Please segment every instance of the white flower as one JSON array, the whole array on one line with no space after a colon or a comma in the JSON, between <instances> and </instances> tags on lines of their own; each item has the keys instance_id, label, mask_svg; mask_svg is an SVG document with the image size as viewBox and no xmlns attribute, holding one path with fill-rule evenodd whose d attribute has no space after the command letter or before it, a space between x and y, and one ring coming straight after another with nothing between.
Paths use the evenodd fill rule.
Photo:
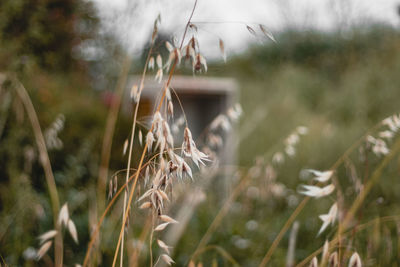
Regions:
<instances>
[{"instance_id":1,"label":"white flower","mask_svg":"<svg viewBox=\"0 0 400 267\"><path fill-rule=\"evenodd\" d=\"M274 154L272 158L272 162L278 164L280 164L284 162L285 158L284 159L284 154L280 152L278 152Z\"/></svg>"},{"instance_id":2,"label":"white flower","mask_svg":"<svg viewBox=\"0 0 400 267\"><path fill-rule=\"evenodd\" d=\"M306 135L308 132L308 128L305 126L298 126L296 129L297 133L301 135Z\"/></svg>"},{"instance_id":3,"label":"white flower","mask_svg":"<svg viewBox=\"0 0 400 267\"><path fill-rule=\"evenodd\" d=\"M153 70L154 68L154 61L155 63L154 57L152 57L149 59L148 68L149 69Z\"/></svg>"},{"instance_id":4,"label":"white flower","mask_svg":"<svg viewBox=\"0 0 400 267\"><path fill-rule=\"evenodd\" d=\"M322 253L321 257L321 261L323 262L327 262L326 261L328 257L329 247L329 242L327 239L324 244Z\"/></svg>"},{"instance_id":5,"label":"white flower","mask_svg":"<svg viewBox=\"0 0 400 267\"><path fill-rule=\"evenodd\" d=\"M376 139L375 145L373 146L372 150L377 156L384 155L388 154L389 153L389 149L387 148L386 144L383 140L379 139Z\"/></svg>"},{"instance_id":6,"label":"white flower","mask_svg":"<svg viewBox=\"0 0 400 267\"><path fill-rule=\"evenodd\" d=\"M152 132L150 130L147 134L146 138L146 142L148 149L148 151L149 153L152 149L152 145L154 141L154 136Z\"/></svg>"},{"instance_id":7,"label":"white flower","mask_svg":"<svg viewBox=\"0 0 400 267\"><path fill-rule=\"evenodd\" d=\"M356 251L351 257L349 261L349 265L347 266L352 267L362 267L362 263L359 255Z\"/></svg>"},{"instance_id":8,"label":"white flower","mask_svg":"<svg viewBox=\"0 0 400 267\"><path fill-rule=\"evenodd\" d=\"M226 132L230 130L231 126L231 125L228 119L225 115L221 114L220 114L211 122L210 127L211 130L216 130L220 127Z\"/></svg>"},{"instance_id":9,"label":"white flower","mask_svg":"<svg viewBox=\"0 0 400 267\"><path fill-rule=\"evenodd\" d=\"M296 154L296 150L294 146L290 145L288 145L285 149L286 154L290 157L292 157Z\"/></svg>"},{"instance_id":10,"label":"white flower","mask_svg":"<svg viewBox=\"0 0 400 267\"><path fill-rule=\"evenodd\" d=\"M204 70L204 72L207 72L207 66L206 59L199 53L197 53L195 57L195 60L192 62L193 72L196 72L201 71L202 67Z\"/></svg>"},{"instance_id":11,"label":"white flower","mask_svg":"<svg viewBox=\"0 0 400 267\"><path fill-rule=\"evenodd\" d=\"M170 52L167 63L165 64L164 69L165 67L168 71L173 62L176 62L176 65L179 65L181 60L181 52L179 48L173 48Z\"/></svg>"},{"instance_id":12,"label":"white flower","mask_svg":"<svg viewBox=\"0 0 400 267\"><path fill-rule=\"evenodd\" d=\"M315 257L314 256L310 263L309 267L318 267L318 259Z\"/></svg>"},{"instance_id":13,"label":"white flower","mask_svg":"<svg viewBox=\"0 0 400 267\"><path fill-rule=\"evenodd\" d=\"M233 121L237 121L240 117L242 114L242 109L239 103L236 103L235 105L227 110L227 114L229 118Z\"/></svg>"},{"instance_id":14,"label":"white flower","mask_svg":"<svg viewBox=\"0 0 400 267\"><path fill-rule=\"evenodd\" d=\"M182 152L183 150L185 156L187 157L191 157L194 163L199 167L199 162L203 165L205 165L203 161L208 161L208 156L204 153L198 150L193 140L192 135L189 129L189 128L186 127L184 131L184 141L182 145Z\"/></svg>"},{"instance_id":15,"label":"white flower","mask_svg":"<svg viewBox=\"0 0 400 267\"><path fill-rule=\"evenodd\" d=\"M36 258L38 259L36 260L40 260L47 252L51 246L53 242L52 241L48 241L42 245L37 252Z\"/></svg>"},{"instance_id":16,"label":"white flower","mask_svg":"<svg viewBox=\"0 0 400 267\"><path fill-rule=\"evenodd\" d=\"M290 134L292 135L289 135L285 141L285 143L289 146L293 146L298 143L300 139L298 134L294 133Z\"/></svg>"},{"instance_id":17,"label":"white flower","mask_svg":"<svg viewBox=\"0 0 400 267\"><path fill-rule=\"evenodd\" d=\"M329 256L329 261L328 259L329 265L329 266L333 267L337 267L338 263L338 254L336 251L334 252Z\"/></svg>"},{"instance_id":18,"label":"white flower","mask_svg":"<svg viewBox=\"0 0 400 267\"><path fill-rule=\"evenodd\" d=\"M190 57L192 61L195 61L195 55L196 57L195 51L193 47L191 42L183 48L182 56L186 61L186 59L190 59Z\"/></svg>"},{"instance_id":19,"label":"white flower","mask_svg":"<svg viewBox=\"0 0 400 267\"><path fill-rule=\"evenodd\" d=\"M316 176L314 179L315 180L319 182L324 183L328 181L332 176L333 172L332 170L325 171L321 171L310 169L305 170L310 173L311 173Z\"/></svg>"},{"instance_id":20,"label":"white flower","mask_svg":"<svg viewBox=\"0 0 400 267\"><path fill-rule=\"evenodd\" d=\"M158 54L156 58L156 61L158 69L161 69L162 67L162 58L160 54Z\"/></svg>"},{"instance_id":21,"label":"white flower","mask_svg":"<svg viewBox=\"0 0 400 267\"><path fill-rule=\"evenodd\" d=\"M385 126L386 124L392 132L397 132L400 126L399 119L396 115L389 117L383 120L382 122Z\"/></svg>"},{"instance_id":22,"label":"white flower","mask_svg":"<svg viewBox=\"0 0 400 267\"><path fill-rule=\"evenodd\" d=\"M67 203L65 203L60 210L58 218L58 223L59 225L63 224L64 226L68 226L67 225L69 218L68 206Z\"/></svg>"},{"instance_id":23,"label":"white flower","mask_svg":"<svg viewBox=\"0 0 400 267\"><path fill-rule=\"evenodd\" d=\"M74 223L72 220L69 220L68 223L68 230L71 236L75 242L77 245L78 243L78 235L75 224Z\"/></svg>"},{"instance_id":24,"label":"white flower","mask_svg":"<svg viewBox=\"0 0 400 267\"><path fill-rule=\"evenodd\" d=\"M306 191L301 191L298 193L303 194L311 197L320 198L326 196L330 194L334 191L335 187L333 184L331 184L321 188L317 186L303 185L302 185Z\"/></svg>"},{"instance_id":25,"label":"white flower","mask_svg":"<svg viewBox=\"0 0 400 267\"><path fill-rule=\"evenodd\" d=\"M337 207L337 203L334 203L331 207L328 213L329 214L324 214L319 216L319 217L323 222L323 223L318 233L319 236L331 223L333 225L335 221L337 216L337 212L338 208Z\"/></svg>"},{"instance_id":26,"label":"white flower","mask_svg":"<svg viewBox=\"0 0 400 267\"><path fill-rule=\"evenodd\" d=\"M173 262L174 264L174 262L171 258L171 257L166 254L162 254L161 257L166 263L166 264L170 266Z\"/></svg>"},{"instance_id":27,"label":"white flower","mask_svg":"<svg viewBox=\"0 0 400 267\"><path fill-rule=\"evenodd\" d=\"M159 247L166 251L166 254L167 252L169 255L170 251L169 253L169 248L172 248L164 243L166 242L161 241L163 240L157 239L157 244L158 242Z\"/></svg>"},{"instance_id":28,"label":"white flower","mask_svg":"<svg viewBox=\"0 0 400 267\"><path fill-rule=\"evenodd\" d=\"M392 131L386 130L387 131L383 131L379 132L379 137L389 139L389 140L393 138L394 137L394 133Z\"/></svg>"},{"instance_id":29,"label":"white flower","mask_svg":"<svg viewBox=\"0 0 400 267\"><path fill-rule=\"evenodd\" d=\"M56 236L58 232L55 230L51 230L45 233L40 236L39 235L40 243L41 244L42 244L46 241Z\"/></svg>"},{"instance_id":30,"label":"white flower","mask_svg":"<svg viewBox=\"0 0 400 267\"><path fill-rule=\"evenodd\" d=\"M170 42L166 41L165 44L166 47L169 52L172 52L174 48Z\"/></svg>"}]
</instances>

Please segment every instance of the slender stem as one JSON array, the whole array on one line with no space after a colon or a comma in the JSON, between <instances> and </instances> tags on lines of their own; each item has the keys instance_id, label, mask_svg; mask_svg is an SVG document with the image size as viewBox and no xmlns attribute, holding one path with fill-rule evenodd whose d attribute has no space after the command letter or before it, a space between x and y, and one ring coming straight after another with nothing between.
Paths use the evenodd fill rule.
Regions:
<instances>
[{"instance_id":1,"label":"slender stem","mask_svg":"<svg viewBox=\"0 0 400 267\"><path fill-rule=\"evenodd\" d=\"M133 143L135 134L137 117L139 106L141 94L142 91L144 86L144 81L147 69L148 64L150 59L154 43L155 38L153 38L152 41L146 60L140 83L140 85L137 98L137 102L134 113L133 118L131 135L129 149L127 168L126 178L126 182L128 182L129 176L129 172L131 164L132 153L133 149ZM121 247L120 262L120 267L124 266L123 265L123 261L124 241L124 233L123 231ZM124 196L123 211L123 215L121 216L125 217L125 213L127 202L126 204L127 198L127 191L125 191Z\"/></svg>"},{"instance_id":2,"label":"slender stem","mask_svg":"<svg viewBox=\"0 0 400 267\"><path fill-rule=\"evenodd\" d=\"M131 187L130 194L127 207L126 206L125 217L124 215L122 226L126 225L127 216L129 212L130 206L131 201L132 203L133 194L135 190L139 175L140 172L136 172L134 180L134 182ZM158 111L160 110L164 99L165 99L167 89L171 81L177 62L176 59L170 71L170 73L168 79L164 87L163 94L158 105L157 110ZM123 235L124 227L121 227L121 229L114 258L112 267L113 266L114 267L117 257L118 252L120 247L122 235ZM146 143L142 152L139 164L137 170L141 169L147 149L147 143ZM150 130L151 131L152 131L154 127L154 123L152 123Z\"/></svg>"},{"instance_id":3,"label":"slender stem","mask_svg":"<svg viewBox=\"0 0 400 267\"><path fill-rule=\"evenodd\" d=\"M161 257L160 255L154 265L154 267L158 265L156 264L158 264Z\"/></svg>"},{"instance_id":4,"label":"slender stem","mask_svg":"<svg viewBox=\"0 0 400 267\"><path fill-rule=\"evenodd\" d=\"M63 241L61 233L59 224L57 223L57 219L59 211L59 200L58 193L52 169L44 138L37 115L35 109L25 88L17 79L16 77L12 77L13 83L14 81L16 91L18 95L25 107L28 116L30 120L36 141L38 148L40 157L40 161L44 170L45 174L45 178L48 186L50 197L52 205L54 226L58 233L55 237L55 266L59 267L63 265Z\"/></svg>"}]
</instances>

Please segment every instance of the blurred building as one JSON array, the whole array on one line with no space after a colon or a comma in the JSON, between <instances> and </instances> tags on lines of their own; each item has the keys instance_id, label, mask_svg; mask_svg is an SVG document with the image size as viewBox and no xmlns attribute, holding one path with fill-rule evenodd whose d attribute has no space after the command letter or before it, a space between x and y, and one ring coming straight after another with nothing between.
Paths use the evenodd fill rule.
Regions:
<instances>
[{"instance_id":1,"label":"blurred building","mask_svg":"<svg viewBox=\"0 0 400 267\"><path fill-rule=\"evenodd\" d=\"M171 95L173 100L174 110L174 120L178 120L182 115L181 103L194 139L203 138L207 128L214 119L220 114L226 114L227 109L231 107L237 102L238 94L238 84L234 79L230 78L205 77L183 76L174 76L171 82ZM138 117L144 119L148 122L151 122L151 117L162 94L162 91L165 81L159 83L152 78L146 78L142 94L141 99ZM132 114L134 105L130 96L131 86L140 84L140 77L135 76L130 79L125 95L123 106L123 112L127 114ZM225 145L224 152L224 161L232 162L234 156L233 151L227 151L233 148L234 133L234 127L232 131L223 137ZM182 135L182 130L175 137L179 142ZM179 97L180 103L179 102L177 96Z\"/></svg>"}]
</instances>

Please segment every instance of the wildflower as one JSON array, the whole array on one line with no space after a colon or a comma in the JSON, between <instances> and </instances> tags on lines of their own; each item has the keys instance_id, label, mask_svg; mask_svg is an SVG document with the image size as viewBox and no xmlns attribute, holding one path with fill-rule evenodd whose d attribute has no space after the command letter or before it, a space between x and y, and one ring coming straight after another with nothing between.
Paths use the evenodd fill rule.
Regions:
<instances>
[{"instance_id":1,"label":"wildflower","mask_svg":"<svg viewBox=\"0 0 400 267\"><path fill-rule=\"evenodd\" d=\"M400 115L396 116L397 115L394 115L387 118L382 121L383 125L385 125L389 127L390 131L395 132L397 132L399 130L400 126Z\"/></svg>"},{"instance_id":2,"label":"wildflower","mask_svg":"<svg viewBox=\"0 0 400 267\"><path fill-rule=\"evenodd\" d=\"M240 105L240 104L237 103L232 107L228 109L227 114L229 118L233 121L237 121L242 114L242 109Z\"/></svg>"},{"instance_id":3,"label":"wildflower","mask_svg":"<svg viewBox=\"0 0 400 267\"><path fill-rule=\"evenodd\" d=\"M161 248L167 252L169 255L170 251L169 253L169 248L172 248L164 243L166 242L161 241L163 240L157 239L157 243L159 246Z\"/></svg>"},{"instance_id":4,"label":"wildflower","mask_svg":"<svg viewBox=\"0 0 400 267\"><path fill-rule=\"evenodd\" d=\"M377 139L375 144L372 149L372 150L377 156L384 155L388 154L389 153L389 149L387 148L386 144L383 140L379 139Z\"/></svg>"},{"instance_id":5,"label":"wildflower","mask_svg":"<svg viewBox=\"0 0 400 267\"><path fill-rule=\"evenodd\" d=\"M171 101L171 94L170 89L171 88L167 87L165 93L166 97L168 101Z\"/></svg>"},{"instance_id":6,"label":"wildflower","mask_svg":"<svg viewBox=\"0 0 400 267\"><path fill-rule=\"evenodd\" d=\"M171 118L173 118L174 111L174 107L173 106L172 101L168 101L168 110L167 108L168 112L168 116Z\"/></svg>"},{"instance_id":7,"label":"wildflower","mask_svg":"<svg viewBox=\"0 0 400 267\"><path fill-rule=\"evenodd\" d=\"M322 188L321 188L317 186L306 185L302 185L306 191L304 191L298 192L301 194L303 194L311 197L320 198L326 196L330 194L334 191L335 187L333 184L331 184Z\"/></svg>"},{"instance_id":8,"label":"wildflower","mask_svg":"<svg viewBox=\"0 0 400 267\"><path fill-rule=\"evenodd\" d=\"M45 233L40 236L39 235L40 242L41 244L50 239L56 236L58 232L55 230L51 230Z\"/></svg>"},{"instance_id":9,"label":"wildflower","mask_svg":"<svg viewBox=\"0 0 400 267\"><path fill-rule=\"evenodd\" d=\"M286 154L290 157L293 157L295 155L296 151L295 147L291 145L290 145L286 147L285 150Z\"/></svg>"},{"instance_id":10,"label":"wildflower","mask_svg":"<svg viewBox=\"0 0 400 267\"><path fill-rule=\"evenodd\" d=\"M151 207L152 207L152 206L151 202L145 202L138 208L143 209L147 209Z\"/></svg>"},{"instance_id":11,"label":"wildflower","mask_svg":"<svg viewBox=\"0 0 400 267\"><path fill-rule=\"evenodd\" d=\"M328 262L329 262L329 266L332 267L337 267L338 265L338 254L336 251L330 255Z\"/></svg>"},{"instance_id":12,"label":"wildflower","mask_svg":"<svg viewBox=\"0 0 400 267\"><path fill-rule=\"evenodd\" d=\"M153 230L156 231L161 231L165 229L170 223L168 222L160 224Z\"/></svg>"},{"instance_id":13,"label":"wildflower","mask_svg":"<svg viewBox=\"0 0 400 267\"><path fill-rule=\"evenodd\" d=\"M276 41L274 37L271 32L267 30L265 26L261 24L259 24L260 29L265 36L266 36L274 42L276 43Z\"/></svg>"},{"instance_id":14,"label":"wildflower","mask_svg":"<svg viewBox=\"0 0 400 267\"><path fill-rule=\"evenodd\" d=\"M329 214L324 214L319 216L319 217L323 222L323 224L320 229L318 233L319 236L326 228L327 228L329 224L331 224L333 225L336 219L337 213L337 203L334 203L331 207L328 213Z\"/></svg>"},{"instance_id":15,"label":"wildflower","mask_svg":"<svg viewBox=\"0 0 400 267\"><path fill-rule=\"evenodd\" d=\"M165 120L162 124L162 138L160 138L160 139L164 138L168 144L172 147L174 147L173 140L173 136L171 134L169 126L167 122ZM161 151L163 151L162 149Z\"/></svg>"},{"instance_id":16,"label":"wildflower","mask_svg":"<svg viewBox=\"0 0 400 267\"><path fill-rule=\"evenodd\" d=\"M187 175L193 180L192 172L191 169L187 163L183 160L182 161L182 162L180 166L179 165L178 170L180 170L180 174L181 178L185 175Z\"/></svg>"},{"instance_id":17,"label":"wildflower","mask_svg":"<svg viewBox=\"0 0 400 267\"><path fill-rule=\"evenodd\" d=\"M296 129L297 133L301 135L306 135L308 132L308 128L304 126L298 126Z\"/></svg>"},{"instance_id":18,"label":"wildflower","mask_svg":"<svg viewBox=\"0 0 400 267\"><path fill-rule=\"evenodd\" d=\"M195 56L196 56L195 52L195 48L194 50L191 40L188 45L186 45L183 49L182 56L185 60L192 59L190 60L195 61Z\"/></svg>"},{"instance_id":19,"label":"wildflower","mask_svg":"<svg viewBox=\"0 0 400 267\"><path fill-rule=\"evenodd\" d=\"M171 257L166 254L162 254L161 257L169 266L173 263L174 263L174 262Z\"/></svg>"},{"instance_id":20,"label":"wildflower","mask_svg":"<svg viewBox=\"0 0 400 267\"><path fill-rule=\"evenodd\" d=\"M68 206L67 203L65 203L60 210L58 218L58 223L59 225L63 224L64 226L68 226L67 225L69 218Z\"/></svg>"},{"instance_id":21,"label":"wildflower","mask_svg":"<svg viewBox=\"0 0 400 267\"><path fill-rule=\"evenodd\" d=\"M143 200L145 198L149 198L151 202L151 207L155 207L160 213L164 205L163 199L164 200L166 196L165 192L164 192L156 185L157 181L155 181L154 183L153 181L153 186L142 195L138 200L139 201ZM144 209L149 208L149 204L142 204L141 208ZM154 178L156 180L157 178L158 177Z\"/></svg>"},{"instance_id":22,"label":"wildflower","mask_svg":"<svg viewBox=\"0 0 400 267\"><path fill-rule=\"evenodd\" d=\"M149 131L146 137L146 143L148 148L148 152L150 152L152 149L152 145L154 141L154 136L152 132L150 131Z\"/></svg>"},{"instance_id":23,"label":"wildflower","mask_svg":"<svg viewBox=\"0 0 400 267\"><path fill-rule=\"evenodd\" d=\"M143 139L143 135L141 130L139 130L138 137L140 146L142 146Z\"/></svg>"},{"instance_id":24,"label":"wildflower","mask_svg":"<svg viewBox=\"0 0 400 267\"><path fill-rule=\"evenodd\" d=\"M332 176L333 172L332 170L326 171L321 171L310 169L305 170L310 173L311 173L316 176L314 179L315 180L319 182L324 183L328 181Z\"/></svg>"},{"instance_id":25,"label":"wildflower","mask_svg":"<svg viewBox=\"0 0 400 267\"><path fill-rule=\"evenodd\" d=\"M359 255L356 251L351 257L349 261L349 265L347 266L352 267L362 267L362 263Z\"/></svg>"},{"instance_id":26,"label":"wildflower","mask_svg":"<svg viewBox=\"0 0 400 267\"><path fill-rule=\"evenodd\" d=\"M68 230L71 236L75 242L77 245L78 243L78 236L76 228L74 222L71 220L69 220L68 223Z\"/></svg>"},{"instance_id":27,"label":"wildflower","mask_svg":"<svg viewBox=\"0 0 400 267\"><path fill-rule=\"evenodd\" d=\"M310 263L309 267L318 267L318 259L315 257L314 256Z\"/></svg>"},{"instance_id":28,"label":"wildflower","mask_svg":"<svg viewBox=\"0 0 400 267\"><path fill-rule=\"evenodd\" d=\"M148 68L149 69L153 70L154 68L154 64L155 62L154 57L152 57L149 59Z\"/></svg>"},{"instance_id":29,"label":"wildflower","mask_svg":"<svg viewBox=\"0 0 400 267\"><path fill-rule=\"evenodd\" d=\"M131 99L136 103L138 102L139 98L138 90L138 86L136 84L132 86L130 94Z\"/></svg>"},{"instance_id":30,"label":"wildflower","mask_svg":"<svg viewBox=\"0 0 400 267\"><path fill-rule=\"evenodd\" d=\"M158 69L162 69L162 58L160 54L158 54L156 58L156 62Z\"/></svg>"},{"instance_id":31,"label":"wildflower","mask_svg":"<svg viewBox=\"0 0 400 267\"><path fill-rule=\"evenodd\" d=\"M195 57L195 59L192 64L193 68L193 72L197 72L201 71L201 70L203 66L204 71L207 72L207 66L206 59L199 53L197 53Z\"/></svg>"},{"instance_id":32,"label":"wildflower","mask_svg":"<svg viewBox=\"0 0 400 267\"><path fill-rule=\"evenodd\" d=\"M184 131L184 141L182 145L182 150L186 157L191 157L194 163L199 167L199 163L203 164L204 165L203 161L208 160L208 156L202 152L197 149L194 141L193 140L191 132L187 126Z\"/></svg>"},{"instance_id":33,"label":"wildflower","mask_svg":"<svg viewBox=\"0 0 400 267\"><path fill-rule=\"evenodd\" d=\"M287 137L285 141L285 143L289 146L293 146L298 143L299 139L299 137L297 133L293 133Z\"/></svg>"},{"instance_id":34,"label":"wildflower","mask_svg":"<svg viewBox=\"0 0 400 267\"><path fill-rule=\"evenodd\" d=\"M211 130L215 130L220 127L225 131L229 131L231 127L231 125L228 119L225 115L220 114L211 122L210 127Z\"/></svg>"},{"instance_id":35,"label":"wildflower","mask_svg":"<svg viewBox=\"0 0 400 267\"><path fill-rule=\"evenodd\" d=\"M40 248L37 253L37 260L40 260L47 252L51 246L52 245L52 241L47 241L47 242L43 244Z\"/></svg>"},{"instance_id":36,"label":"wildflower","mask_svg":"<svg viewBox=\"0 0 400 267\"><path fill-rule=\"evenodd\" d=\"M256 33L254 29L248 25L246 25L247 30L253 35L256 36Z\"/></svg>"},{"instance_id":37,"label":"wildflower","mask_svg":"<svg viewBox=\"0 0 400 267\"><path fill-rule=\"evenodd\" d=\"M383 131L379 132L379 137L389 139L389 140L393 138L394 136L393 132L391 131L385 130L387 131Z\"/></svg>"},{"instance_id":38,"label":"wildflower","mask_svg":"<svg viewBox=\"0 0 400 267\"><path fill-rule=\"evenodd\" d=\"M128 143L128 139L126 139L123 146L123 155L125 155L128 147L129 141Z\"/></svg>"},{"instance_id":39,"label":"wildflower","mask_svg":"<svg viewBox=\"0 0 400 267\"><path fill-rule=\"evenodd\" d=\"M175 61L177 65L179 65L181 60L181 53L179 48L176 48L171 51L170 52L168 60L165 66L166 69L168 70L173 62Z\"/></svg>"},{"instance_id":40,"label":"wildflower","mask_svg":"<svg viewBox=\"0 0 400 267\"><path fill-rule=\"evenodd\" d=\"M273 155L272 160L272 162L276 164L280 164L284 162L284 157L283 153L279 152L277 152Z\"/></svg>"},{"instance_id":41,"label":"wildflower","mask_svg":"<svg viewBox=\"0 0 400 267\"><path fill-rule=\"evenodd\" d=\"M175 224L179 222L174 219L166 215L160 215L159 217L162 221Z\"/></svg>"},{"instance_id":42,"label":"wildflower","mask_svg":"<svg viewBox=\"0 0 400 267\"><path fill-rule=\"evenodd\" d=\"M173 47L170 42L166 41L165 44L166 47L169 52L172 52L174 48Z\"/></svg>"},{"instance_id":43,"label":"wildflower","mask_svg":"<svg viewBox=\"0 0 400 267\"><path fill-rule=\"evenodd\" d=\"M322 264L325 262L326 262L329 250L329 243L327 239L324 244L321 258Z\"/></svg>"},{"instance_id":44,"label":"wildflower","mask_svg":"<svg viewBox=\"0 0 400 267\"><path fill-rule=\"evenodd\" d=\"M177 176L181 179L186 175L193 179L192 174L191 168L189 166L184 160L183 158L175 154L174 158L173 159L174 162L177 167L176 172L177 172Z\"/></svg>"}]
</instances>

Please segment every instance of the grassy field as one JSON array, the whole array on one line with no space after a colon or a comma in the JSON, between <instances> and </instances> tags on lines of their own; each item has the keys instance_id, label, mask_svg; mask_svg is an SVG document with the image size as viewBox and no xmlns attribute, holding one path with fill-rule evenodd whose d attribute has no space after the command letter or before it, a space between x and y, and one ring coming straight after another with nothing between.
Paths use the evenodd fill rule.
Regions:
<instances>
[{"instance_id":1,"label":"grassy field","mask_svg":"<svg viewBox=\"0 0 400 267\"><path fill-rule=\"evenodd\" d=\"M286 31L276 36L277 43L253 46L244 53L230 57L226 64L210 63L207 75L235 77L240 85L240 103L244 112L238 124L240 144L237 150L238 162L234 171L200 174L193 163L194 183L189 178L175 185L165 212L180 222L160 234L156 232L150 257L149 236L153 229L146 212L138 209L140 203L134 202L125 241L125 264L137 262L136 254L140 249L139 266L148 265L152 256L155 262L164 249L155 240L160 239L175 244L170 256L180 266L188 264L190 259L205 266L257 266L268 259L268 266L285 266L289 254L297 264L324 245L325 240L331 241L330 254L337 250L344 267L355 251L359 254L364 266L398 266L400 262L400 232L399 157L399 146L395 127L390 138L382 137L389 151L381 154L375 143L382 131L391 129L381 123L384 119L400 112L400 39L397 30L386 26L376 25L345 32L324 33L309 31ZM46 140L51 139L45 132L55 128L53 121L62 113L62 125L53 139L62 141L62 147L47 145L60 205L68 202L69 214L77 229L79 241L76 245L67 228L62 230L64 263L68 266L83 262L93 228L99 217L98 202L98 176L110 98L106 91L94 91L87 75L78 71L44 71L39 66L33 65L17 72L16 77L26 88L37 114ZM40 261L35 261L32 252L40 246L37 237L54 228L52 207L35 137L24 102L18 95L16 80L6 79L0 90L0 260L9 266L44 266L53 263L53 246ZM294 253L289 252L288 246L292 224L282 234L280 242L273 243L285 224L304 198L302 184L311 183L311 175L305 169L334 170L332 178L337 191L328 196L309 200L294 221L299 225ZM123 195L107 216L100 231L102 238L91 258L99 266L111 266L121 227ZM126 168L127 157L122 157L122 148L131 131L131 118L120 116L116 122L107 186L113 173ZM338 203L338 221L317 236L322 223L318 216L327 213L333 203ZM218 180L226 175L231 186L225 195ZM137 167L140 148L135 140L133 166ZM122 171L117 188L121 188L125 175ZM339 244L334 243L338 231L342 238ZM140 183L140 195L146 191L144 184ZM138 238L142 233L145 243Z\"/></svg>"}]
</instances>

